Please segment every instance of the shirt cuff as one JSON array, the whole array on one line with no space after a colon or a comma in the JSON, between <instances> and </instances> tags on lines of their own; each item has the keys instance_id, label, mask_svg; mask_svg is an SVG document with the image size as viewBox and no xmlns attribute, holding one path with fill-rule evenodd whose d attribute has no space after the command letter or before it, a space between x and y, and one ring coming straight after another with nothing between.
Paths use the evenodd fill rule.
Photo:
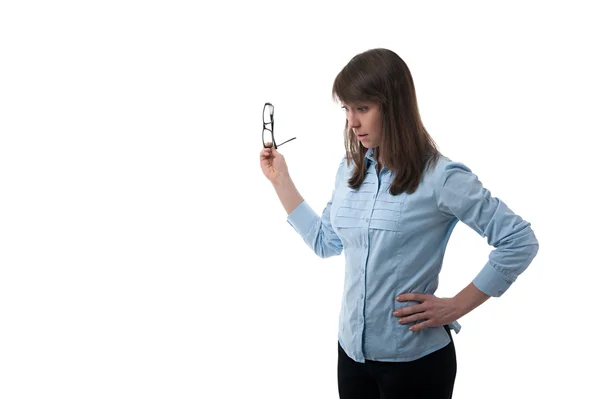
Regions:
<instances>
[{"instance_id":1,"label":"shirt cuff","mask_svg":"<svg viewBox=\"0 0 600 399\"><path fill-rule=\"evenodd\" d=\"M302 237L309 233L312 227L319 221L319 217L314 210L310 207L306 201L302 201L287 217L287 221Z\"/></svg>"},{"instance_id":2,"label":"shirt cuff","mask_svg":"<svg viewBox=\"0 0 600 399\"><path fill-rule=\"evenodd\" d=\"M506 276L501 272L496 269L488 262L472 282L479 290L492 297L500 297L511 285L513 283L508 276Z\"/></svg>"}]
</instances>

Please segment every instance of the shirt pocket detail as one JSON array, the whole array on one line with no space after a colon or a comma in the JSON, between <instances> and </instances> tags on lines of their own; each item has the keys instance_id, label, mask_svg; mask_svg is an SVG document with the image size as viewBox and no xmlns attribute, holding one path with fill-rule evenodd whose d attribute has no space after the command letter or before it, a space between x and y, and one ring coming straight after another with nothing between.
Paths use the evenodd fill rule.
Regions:
<instances>
[{"instance_id":1,"label":"shirt pocket detail","mask_svg":"<svg viewBox=\"0 0 600 399\"><path fill-rule=\"evenodd\" d=\"M373 194L369 193L368 196L362 193L355 193L351 192L342 201L336 212L334 224L336 228L363 228L367 227L371 229L399 233L401 229L401 216L405 197L401 196L392 200L388 199L389 196L382 196L375 198Z\"/></svg>"},{"instance_id":2,"label":"shirt pocket detail","mask_svg":"<svg viewBox=\"0 0 600 399\"><path fill-rule=\"evenodd\" d=\"M343 204L338 210L336 217L336 223L335 223L338 228L360 228L365 227L365 223L369 216L366 209L363 210L359 209L353 208L351 203L347 200L344 200Z\"/></svg>"},{"instance_id":3,"label":"shirt pocket detail","mask_svg":"<svg viewBox=\"0 0 600 399\"><path fill-rule=\"evenodd\" d=\"M375 202L371 217L370 227L374 229L398 232L400 231L401 223L400 224L401 216L401 212L402 202L390 202L379 200Z\"/></svg>"}]
</instances>

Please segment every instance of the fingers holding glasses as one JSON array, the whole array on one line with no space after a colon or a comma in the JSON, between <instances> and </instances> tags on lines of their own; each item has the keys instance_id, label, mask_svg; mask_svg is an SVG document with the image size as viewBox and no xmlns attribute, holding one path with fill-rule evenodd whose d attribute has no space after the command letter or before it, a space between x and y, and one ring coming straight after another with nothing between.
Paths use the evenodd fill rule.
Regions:
<instances>
[{"instance_id":1,"label":"fingers holding glasses","mask_svg":"<svg viewBox=\"0 0 600 399\"><path fill-rule=\"evenodd\" d=\"M263 148L260 153L261 157L261 159L265 159L270 158L273 156L273 152L272 148Z\"/></svg>"},{"instance_id":2,"label":"fingers holding glasses","mask_svg":"<svg viewBox=\"0 0 600 399\"><path fill-rule=\"evenodd\" d=\"M273 147L271 142L266 142L264 146L263 150L268 150L270 151Z\"/></svg>"}]
</instances>

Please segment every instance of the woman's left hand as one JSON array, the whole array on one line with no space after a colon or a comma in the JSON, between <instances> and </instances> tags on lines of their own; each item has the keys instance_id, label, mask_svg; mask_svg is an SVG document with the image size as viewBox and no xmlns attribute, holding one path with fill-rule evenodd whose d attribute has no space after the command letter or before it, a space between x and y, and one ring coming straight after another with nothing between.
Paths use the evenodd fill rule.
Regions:
<instances>
[{"instance_id":1,"label":"woman's left hand","mask_svg":"<svg viewBox=\"0 0 600 399\"><path fill-rule=\"evenodd\" d=\"M405 324L420 321L420 323L414 325L409 329L414 332L425 328L441 326L451 323L455 321L462 316L460 313L458 306L454 298L439 298L433 295L412 293L400 294L396 299L400 302L411 301L416 301L421 303L399 309L396 309L393 313L394 316L399 317L399 324Z\"/></svg>"}]
</instances>

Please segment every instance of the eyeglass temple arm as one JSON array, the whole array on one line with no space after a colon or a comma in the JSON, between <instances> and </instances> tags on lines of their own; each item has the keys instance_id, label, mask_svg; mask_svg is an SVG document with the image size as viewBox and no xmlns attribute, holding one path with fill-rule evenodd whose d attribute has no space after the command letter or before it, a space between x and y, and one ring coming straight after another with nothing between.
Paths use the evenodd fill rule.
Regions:
<instances>
[{"instance_id":1,"label":"eyeglass temple arm","mask_svg":"<svg viewBox=\"0 0 600 399\"><path fill-rule=\"evenodd\" d=\"M294 137L292 138L287 140L281 143L277 144L277 148L278 147L292 140L296 139L296 137Z\"/></svg>"}]
</instances>

